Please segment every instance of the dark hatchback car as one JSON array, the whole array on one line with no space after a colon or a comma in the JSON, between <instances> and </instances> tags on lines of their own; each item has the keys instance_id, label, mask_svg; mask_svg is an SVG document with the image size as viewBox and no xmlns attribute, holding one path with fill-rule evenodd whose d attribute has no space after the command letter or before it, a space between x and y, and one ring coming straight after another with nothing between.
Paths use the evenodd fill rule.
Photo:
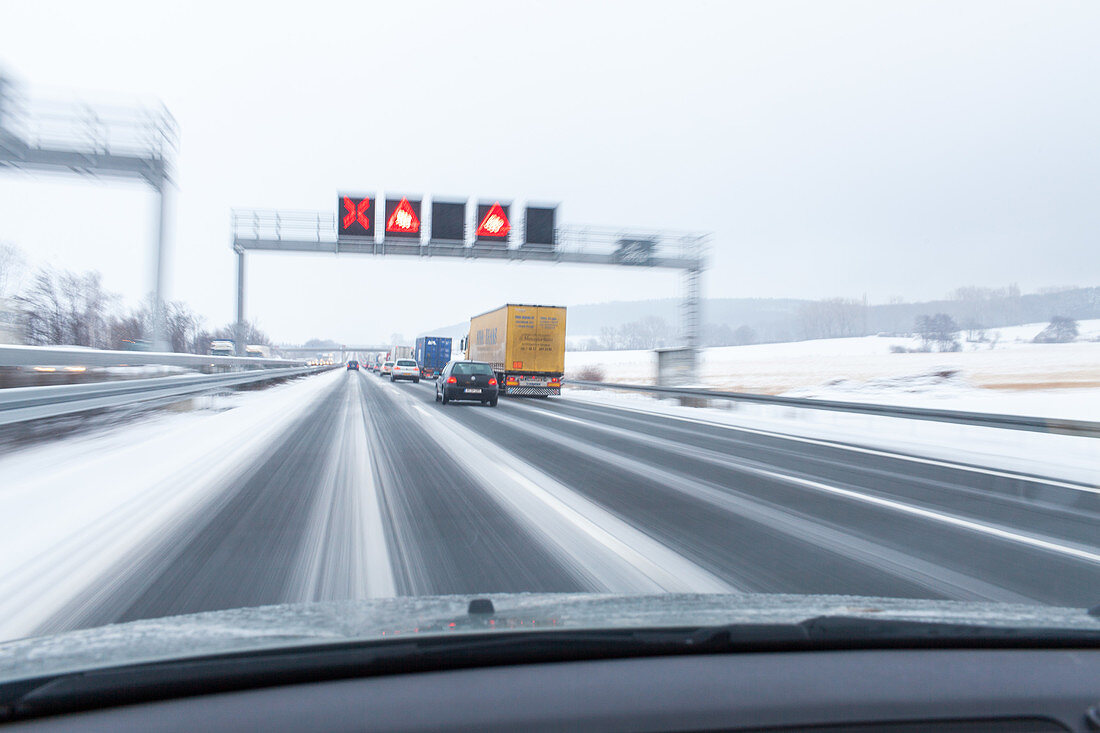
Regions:
<instances>
[{"instance_id":1,"label":"dark hatchback car","mask_svg":"<svg viewBox=\"0 0 1100 733\"><path fill-rule=\"evenodd\" d=\"M436 401L445 404L456 400L479 401L495 407L498 402L498 383L491 366L485 362L463 361L453 361L445 366L436 382Z\"/></svg>"},{"instance_id":2,"label":"dark hatchback car","mask_svg":"<svg viewBox=\"0 0 1100 733\"><path fill-rule=\"evenodd\" d=\"M357 360L352 360L347 363L347 370L354 370L359 371L359 364Z\"/></svg>"}]
</instances>

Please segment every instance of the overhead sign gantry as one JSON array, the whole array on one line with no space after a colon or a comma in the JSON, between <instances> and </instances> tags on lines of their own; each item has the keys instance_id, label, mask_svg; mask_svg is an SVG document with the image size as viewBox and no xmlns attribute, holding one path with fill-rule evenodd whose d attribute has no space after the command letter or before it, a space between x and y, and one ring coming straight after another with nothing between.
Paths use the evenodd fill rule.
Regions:
<instances>
[{"instance_id":1,"label":"overhead sign gantry","mask_svg":"<svg viewBox=\"0 0 1100 733\"><path fill-rule=\"evenodd\" d=\"M170 187L170 168L178 137L176 122L165 108L94 106L72 102L37 100L31 102L16 92L16 86L6 77L0 74L0 169L33 170L65 174L138 180L148 184L157 195L157 233L152 247L154 308L152 340L158 350L167 350L164 334L164 286L167 192Z\"/></svg>"},{"instance_id":2,"label":"overhead sign gantry","mask_svg":"<svg viewBox=\"0 0 1100 733\"><path fill-rule=\"evenodd\" d=\"M245 258L246 251L282 251L369 254L379 256L434 257L675 269L685 273L683 341L694 355L699 343L701 274L705 266L705 249L710 235L696 232L645 231L592 227L558 227L558 205L527 202L518 218L511 200L481 199L471 206L469 200L433 196L426 207L423 197L401 195L380 199L377 195L340 193L335 213L255 210L233 210L233 247L238 256L237 313L238 328L244 328Z\"/></svg>"}]
</instances>

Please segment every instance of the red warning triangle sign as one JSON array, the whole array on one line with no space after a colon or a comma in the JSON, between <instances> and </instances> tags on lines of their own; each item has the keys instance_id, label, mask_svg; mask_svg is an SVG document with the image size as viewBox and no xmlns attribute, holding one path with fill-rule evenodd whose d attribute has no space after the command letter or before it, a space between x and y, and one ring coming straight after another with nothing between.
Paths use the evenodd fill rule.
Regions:
<instances>
[{"instance_id":1,"label":"red warning triangle sign","mask_svg":"<svg viewBox=\"0 0 1100 733\"><path fill-rule=\"evenodd\" d=\"M510 229L510 224L504 211L499 202L494 203L480 223L477 230L476 235L480 237L506 237Z\"/></svg>"},{"instance_id":2,"label":"red warning triangle sign","mask_svg":"<svg viewBox=\"0 0 1100 733\"><path fill-rule=\"evenodd\" d=\"M415 233L419 232L420 222L409 202L407 198L402 199L389 218L386 227L386 232Z\"/></svg>"}]
</instances>

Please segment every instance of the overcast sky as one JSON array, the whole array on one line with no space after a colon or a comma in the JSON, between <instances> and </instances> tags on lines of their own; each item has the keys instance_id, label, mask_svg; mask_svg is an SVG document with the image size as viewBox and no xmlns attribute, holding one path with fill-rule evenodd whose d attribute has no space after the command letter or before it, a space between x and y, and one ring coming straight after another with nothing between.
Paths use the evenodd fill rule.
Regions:
<instances>
[{"instance_id":1,"label":"overcast sky","mask_svg":"<svg viewBox=\"0 0 1100 733\"><path fill-rule=\"evenodd\" d=\"M235 317L235 258L230 248L230 209L248 207L332 211L338 190L561 201L560 223L713 231L705 296L935 298L960 285L1098 285L1100 277L1100 2L665 2L200 3L0 2L0 64L33 96L161 99L182 130L172 211L168 296L187 301L215 327ZM580 303L679 296L683 287L677 274L591 268L259 253L249 256L247 314L280 341L325 336L348 342L408 334L455 322L505 302ZM22 247L33 262L101 271L108 287L134 300L148 290L154 197L140 185L0 173L0 239Z\"/></svg>"}]
</instances>

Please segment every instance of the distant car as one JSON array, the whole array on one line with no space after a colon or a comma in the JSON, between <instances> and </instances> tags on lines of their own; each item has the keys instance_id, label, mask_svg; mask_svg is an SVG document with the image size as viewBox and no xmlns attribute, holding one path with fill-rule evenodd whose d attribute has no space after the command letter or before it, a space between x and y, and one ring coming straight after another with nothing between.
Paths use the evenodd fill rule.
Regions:
<instances>
[{"instance_id":1,"label":"distant car","mask_svg":"<svg viewBox=\"0 0 1100 733\"><path fill-rule=\"evenodd\" d=\"M347 364L347 370L352 370L359 371L359 365L358 361L354 360L350 360Z\"/></svg>"},{"instance_id":2,"label":"distant car","mask_svg":"<svg viewBox=\"0 0 1100 733\"><path fill-rule=\"evenodd\" d=\"M394 361L387 361L383 363L380 372L379 372L381 376L386 376L384 375L390 374L394 366Z\"/></svg>"},{"instance_id":3,"label":"distant car","mask_svg":"<svg viewBox=\"0 0 1100 733\"><path fill-rule=\"evenodd\" d=\"M477 401L494 407L498 404L499 387L494 371L488 363L469 361L452 361L444 367L436 383L436 401L445 405L452 401L462 400Z\"/></svg>"},{"instance_id":4,"label":"distant car","mask_svg":"<svg viewBox=\"0 0 1100 733\"><path fill-rule=\"evenodd\" d=\"M394 364L390 373L390 379L394 382L400 379L408 379L417 384L420 380L420 368L416 361L411 359L398 359Z\"/></svg>"}]
</instances>

